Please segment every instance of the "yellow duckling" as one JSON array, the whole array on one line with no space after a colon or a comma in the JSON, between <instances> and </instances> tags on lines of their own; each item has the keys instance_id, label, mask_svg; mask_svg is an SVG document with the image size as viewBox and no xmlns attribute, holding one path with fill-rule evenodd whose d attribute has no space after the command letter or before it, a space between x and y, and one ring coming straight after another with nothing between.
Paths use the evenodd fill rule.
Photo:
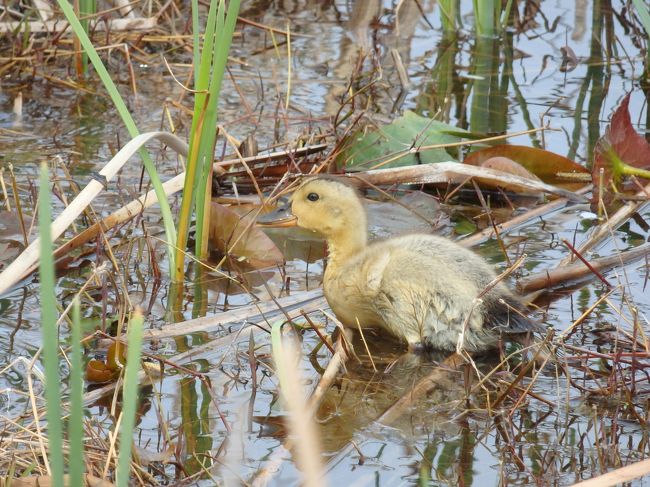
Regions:
<instances>
[{"instance_id":1,"label":"yellow duckling","mask_svg":"<svg viewBox=\"0 0 650 487\"><path fill-rule=\"evenodd\" d=\"M291 211L299 226L319 233L326 239L329 251L328 263L324 274L324 294L335 315L346 327L378 327L407 342L412 349L431 348L456 351L464 326L461 347L470 352L479 352L495 347L501 334L520 334L532 331L543 332L545 328L522 315L525 307L505 285L500 282L476 301L496 276L492 268L480 257L471 251L442 237L422 234L407 235L367 244L367 215L361 199L354 189L341 182L326 178L314 178L301 185L291 197Z\"/></svg>"}]
</instances>

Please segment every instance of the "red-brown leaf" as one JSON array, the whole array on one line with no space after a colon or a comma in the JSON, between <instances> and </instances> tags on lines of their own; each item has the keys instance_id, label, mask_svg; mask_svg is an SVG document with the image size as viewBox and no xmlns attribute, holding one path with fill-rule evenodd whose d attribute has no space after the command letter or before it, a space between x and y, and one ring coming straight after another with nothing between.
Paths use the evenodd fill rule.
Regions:
<instances>
[{"instance_id":1,"label":"red-brown leaf","mask_svg":"<svg viewBox=\"0 0 650 487\"><path fill-rule=\"evenodd\" d=\"M612 150L623 162L631 166L650 170L650 145L643 136L637 133L632 125L629 109L630 93L623 100L613 115L604 135L599 140L595 147L592 170L592 181L594 187L592 205L598 204L599 196L599 190L601 182L600 170L603 169L602 187L604 191L602 197L605 204L611 203L613 197L612 184L619 185L622 175L614 174L611 162L607 154L608 150ZM626 189L622 187L617 189Z\"/></svg>"}]
</instances>

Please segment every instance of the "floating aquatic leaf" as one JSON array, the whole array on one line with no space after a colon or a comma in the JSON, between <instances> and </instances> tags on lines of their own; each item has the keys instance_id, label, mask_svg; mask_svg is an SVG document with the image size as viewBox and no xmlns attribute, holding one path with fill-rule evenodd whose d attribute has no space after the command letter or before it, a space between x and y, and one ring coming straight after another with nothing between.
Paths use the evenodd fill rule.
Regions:
<instances>
[{"instance_id":1,"label":"floating aquatic leaf","mask_svg":"<svg viewBox=\"0 0 650 487\"><path fill-rule=\"evenodd\" d=\"M86 370L86 381L93 383L105 383L115 381L126 364L126 345L118 341L114 341L110 346L107 352L107 356L106 361L98 360L90 360L87 365Z\"/></svg>"},{"instance_id":2,"label":"floating aquatic leaf","mask_svg":"<svg viewBox=\"0 0 650 487\"><path fill-rule=\"evenodd\" d=\"M468 155L463 162L467 164L478 166L490 159L497 157L507 158L523 167L527 171L535 175L545 183L564 187L569 190L584 186L584 182L567 184L573 174L589 173L586 168L565 157L546 150L524 146L503 144L479 150ZM498 167L492 167L496 169L505 170Z\"/></svg>"},{"instance_id":3,"label":"floating aquatic leaf","mask_svg":"<svg viewBox=\"0 0 650 487\"><path fill-rule=\"evenodd\" d=\"M119 370L114 370L110 368L106 362L99 360L90 360L87 365L86 370L86 380L91 383L106 383L114 381L119 375Z\"/></svg>"},{"instance_id":4,"label":"floating aquatic leaf","mask_svg":"<svg viewBox=\"0 0 650 487\"><path fill-rule=\"evenodd\" d=\"M253 267L260 268L283 264L284 256L269 237L261 230L255 226L255 212L250 212L246 215L241 217L232 208L212 202L211 207L210 242L219 252L240 258Z\"/></svg>"},{"instance_id":5,"label":"floating aquatic leaf","mask_svg":"<svg viewBox=\"0 0 650 487\"><path fill-rule=\"evenodd\" d=\"M602 186L602 199L605 205L611 202L616 192L637 188L637 186L626 185L624 181L625 176L636 175L650 180L650 145L643 136L637 133L632 125L631 118L628 110L630 95L628 94L623 100L613 115L604 135L599 140L595 149L592 170L592 180L594 188L592 202L592 206L597 205L600 198L600 190ZM601 182L601 168L603 173Z\"/></svg>"},{"instance_id":6,"label":"floating aquatic leaf","mask_svg":"<svg viewBox=\"0 0 650 487\"><path fill-rule=\"evenodd\" d=\"M409 152L412 148L416 149L433 145L458 143L462 138L470 136L468 132L462 129L406 111L403 116L388 125L369 131L353 133L344 143L342 150L337 159L339 167L359 169L400 167L409 165L440 162L456 160L457 151L453 148L433 148L415 152Z\"/></svg>"}]
</instances>

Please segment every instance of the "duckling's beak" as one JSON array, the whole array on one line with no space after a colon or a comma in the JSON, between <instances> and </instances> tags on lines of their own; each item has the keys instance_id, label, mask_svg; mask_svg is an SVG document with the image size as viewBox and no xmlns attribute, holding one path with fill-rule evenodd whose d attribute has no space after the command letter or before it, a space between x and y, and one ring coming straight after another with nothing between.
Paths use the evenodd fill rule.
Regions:
<instances>
[{"instance_id":1,"label":"duckling's beak","mask_svg":"<svg viewBox=\"0 0 650 487\"><path fill-rule=\"evenodd\" d=\"M280 228L285 227L292 227L297 226L297 218L291 213L291 201L287 201L285 200L274 210L264 215L260 216L257 220L257 225L259 226Z\"/></svg>"}]
</instances>

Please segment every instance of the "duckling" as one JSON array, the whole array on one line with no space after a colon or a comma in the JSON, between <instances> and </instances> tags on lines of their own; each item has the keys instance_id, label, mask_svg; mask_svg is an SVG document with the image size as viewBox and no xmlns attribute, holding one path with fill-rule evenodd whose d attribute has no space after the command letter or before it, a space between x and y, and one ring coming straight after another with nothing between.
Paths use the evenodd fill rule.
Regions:
<instances>
[{"instance_id":1,"label":"duckling","mask_svg":"<svg viewBox=\"0 0 650 487\"><path fill-rule=\"evenodd\" d=\"M445 238L426 234L411 234L371 243L367 243L367 218L362 200L355 189L342 182L330 178L318 177L303 183L291 196L291 212L298 226L321 234L327 242L329 254L323 284L325 297L332 310L345 327L377 327L406 342L412 350L433 349L452 351L460 347L469 352L481 352L494 348L502 334L521 334L529 332L544 332L546 328L524 316L525 305L500 281L480 297L496 277L494 270L477 254Z\"/></svg>"}]
</instances>

